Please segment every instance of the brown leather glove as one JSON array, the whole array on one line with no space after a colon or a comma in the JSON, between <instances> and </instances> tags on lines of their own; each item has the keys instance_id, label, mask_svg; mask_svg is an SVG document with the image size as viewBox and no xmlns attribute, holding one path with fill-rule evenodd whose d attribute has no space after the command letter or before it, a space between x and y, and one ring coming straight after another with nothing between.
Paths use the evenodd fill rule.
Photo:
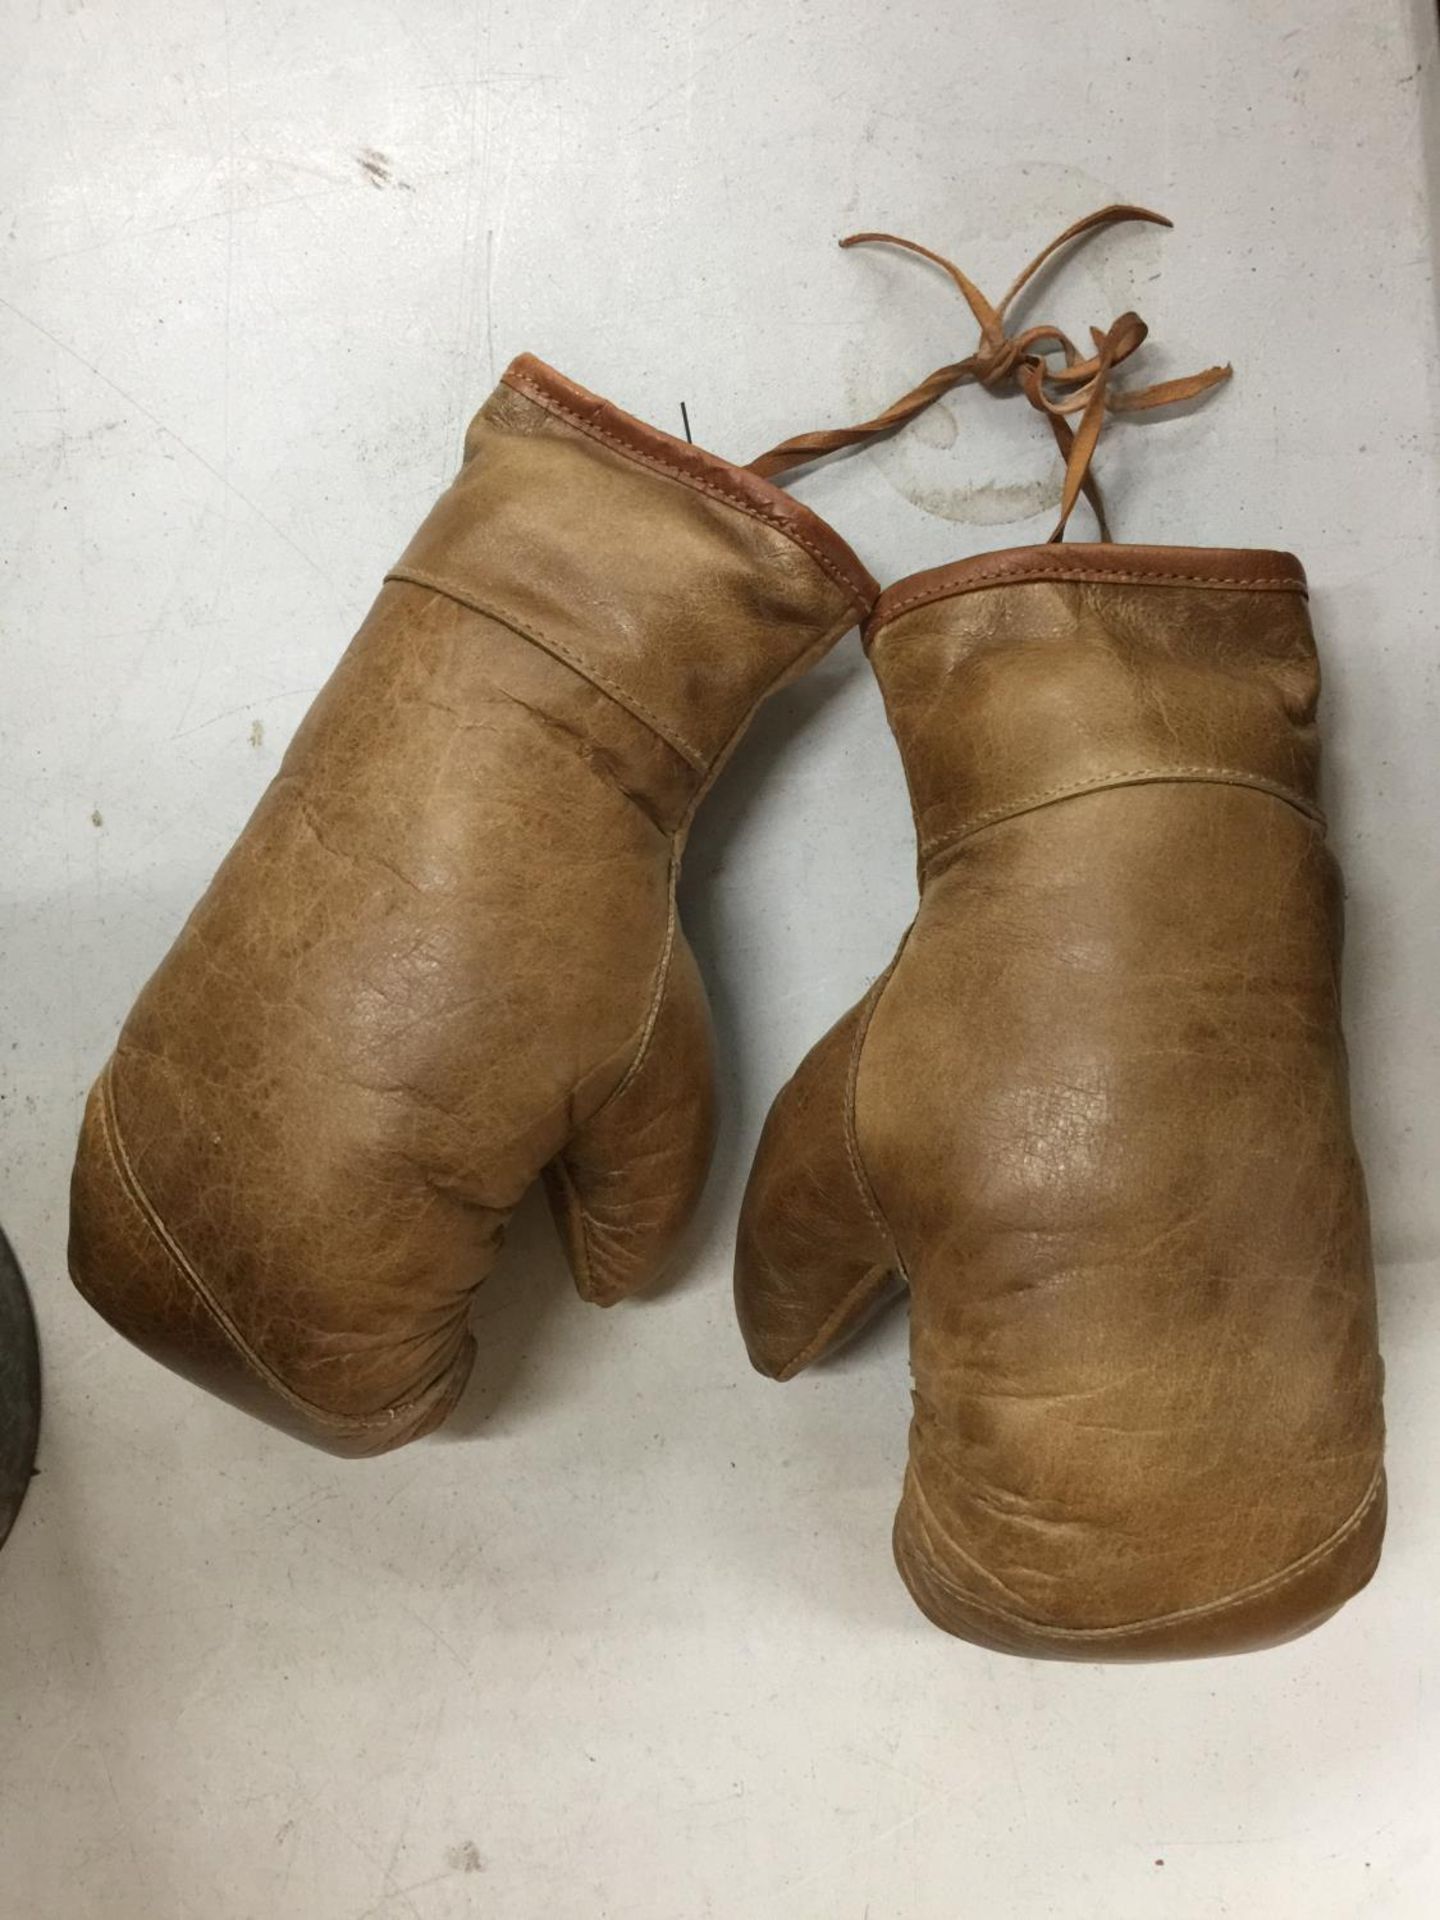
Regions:
<instances>
[{"instance_id":1,"label":"brown leather glove","mask_svg":"<svg viewBox=\"0 0 1440 1920\"><path fill-rule=\"evenodd\" d=\"M848 1333L899 1275L909 1282L915 1394L909 1469L894 1536L898 1566L921 1609L946 1630L1008 1652L1086 1660L1232 1652L1290 1638L1322 1620L1370 1578L1384 1531L1381 1384L1363 1180L1351 1139L1339 1002L1340 884L1316 801L1318 673L1300 564L1283 553L1055 544L1003 553L915 577L885 592L866 637L909 781L919 842L921 906L891 970L810 1054L771 1110L744 1201L737 1262L738 1313L756 1367L788 1379Z\"/></svg>"},{"instance_id":2,"label":"brown leather glove","mask_svg":"<svg viewBox=\"0 0 1440 1920\"><path fill-rule=\"evenodd\" d=\"M339 1453L374 1453L432 1429L453 1406L474 1359L466 1309L497 1253L507 1215L543 1169L579 1291L607 1304L654 1278L694 1205L711 1146L711 1036L704 994L675 910L676 870L693 810L762 699L818 658L874 602L875 584L832 530L766 480L641 424L528 357L516 361L469 429L464 468L413 542L294 739L281 771L133 1012L89 1102L74 1177L70 1267L81 1292L123 1333L159 1360L277 1425Z\"/></svg>"}]
</instances>

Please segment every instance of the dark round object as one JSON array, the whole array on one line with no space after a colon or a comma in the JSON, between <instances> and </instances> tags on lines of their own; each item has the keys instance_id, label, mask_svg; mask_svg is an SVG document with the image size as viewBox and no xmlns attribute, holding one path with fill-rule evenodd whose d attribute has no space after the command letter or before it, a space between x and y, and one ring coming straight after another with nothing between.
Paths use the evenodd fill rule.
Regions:
<instances>
[{"instance_id":1,"label":"dark round object","mask_svg":"<svg viewBox=\"0 0 1440 1920\"><path fill-rule=\"evenodd\" d=\"M0 1546L5 1541L23 1502L32 1474L39 1433L41 1387L38 1343L34 1319L25 1283L8 1240L0 1231Z\"/></svg>"}]
</instances>

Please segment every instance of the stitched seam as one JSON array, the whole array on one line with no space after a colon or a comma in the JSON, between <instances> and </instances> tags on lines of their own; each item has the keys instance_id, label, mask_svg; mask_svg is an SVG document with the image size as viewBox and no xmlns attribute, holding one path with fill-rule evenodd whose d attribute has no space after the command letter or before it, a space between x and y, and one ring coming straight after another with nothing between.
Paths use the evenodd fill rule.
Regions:
<instances>
[{"instance_id":1,"label":"stitched seam","mask_svg":"<svg viewBox=\"0 0 1440 1920\"><path fill-rule=\"evenodd\" d=\"M789 1360L783 1364L775 1377L783 1382L802 1370L829 1345L835 1333L850 1318L856 1302L875 1295L894 1269L883 1263L876 1263L866 1269L860 1278L826 1318L818 1332Z\"/></svg>"},{"instance_id":2,"label":"stitched seam","mask_svg":"<svg viewBox=\"0 0 1440 1920\"><path fill-rule=\"evenodd\" d=\"M1280 783L1236 769L1201 767L1175 767L1114 771L1079 782L1033 793L974 815L960 827L921 848L921 861L928 861L986 827L1067 798L1138 784L1199 784L1232 785L1259 792L1287 803L1320 826L1325 820L1320 810L1296 791Z\"/></svg>"},{"instance_id":3,"label":"stitched seam","mask_svg":"<svg viewBox=\"0 0 1440 1920\"><path fill-rule=\"evenodd\" d=\"M1307 584L1290 576L1255 576L1195 574L1163 571L1146 572L1117 568L1082 569L1071 565L1050 570L1032 563L977 572L960 581L934 586L887 605L871 628L874 633L905 610L956 596L978 588L1009 581L1046 581L1080 585L1095 579L1137 585L1152 584L1267 590L1290 590L1307 596Z\"/></svg>"},{"instance_id":4,"label":"stitched seam","mask_svg":"<svg viewBox=\"0 0 1440 1920\"><path fill-rule=\"evenodd\" d=\"M555 1174L571 1215L578 1229L579 1270L575 1277L585 1298L593 1297L593 1262L590 1249L588 1220L576 1186L561 1154L554 1161Z\"/></svg>"},{"instance_id":5,"label":"stitched seam","mask_svg":"<svg viewBox=\"0 0 1440 1920\"><path fill-rule=\"evenodd\" d=\"M705 752L672 730L640 701L575 650L478 595L462 583L428 571L400 564L390 570L384 578L423 586L504 624L519 636L532 642L574 668L647 725L696 769L703 772L707 763Z\"/></svg>"},{"instance_id":6,"label":"stitched seam","mask_svg":"<svg viewBox=\"0 0 1440 1920\"><path fill-rule=\"evenodd\" d=\"M536 403L572 424L577 430L620 451L629 458L729 504L750 517L767 524L810 554L830 579L850 594L862 612L873 606L873 600L844 567L777 514L740 494L631 445L627 440L599 426L561 402L526 375L509 372L504 383L523 391Z\"/></svg>"},{"instance_id":7,"label":"stitched seam","mask_svg":"<svg viewBox=\"0 0 1440 1920\"><path fill-rule=\"evenodd\" d=\"M879 1198L865 1169L860 1152L856 1127L856 1106L859 1069L864 1043L885 991L893 978L915 926L913 920L900 941L892 961L872 987L855 1036L847 1076L844 1119L847 1154L866 1209L888 1245L895 1269L904 1283L909 1286L909 1275L895 1235L885 1218Z\"/></svg>"},{"instance_id":8,"label":"stitched seam","mask_svg":"<svg viewBox=\"0 0 1440 1920\"><path fill-rule=\"evenodd\" d=\"M676 863L672 855L670 874L669 905L666 934L658 967L656 982L636 1053L627 1071L617 1086L590 1118L595 1118L624 1093L636 1078L651 1048L668 985L678 926L677 881Z\"/></svg>"},{"instance_id":9,"label":"stitched seam","mask_svg":"<svg viewBox=\"0 0 1440 1920\"><path fill-rule=\"evenodd\" d=\"M1383 1468L1378 1467L1365 1495L1345 1521L1319 1544L1281 1570L1220 1599L1113 1626L1089 1628L1063 1628L974 1599L926 1559L925 1571L968 1607L1053 1639L1090 1640L1121 1636L1221 1614L1276 1591L1301 1577L1357 1531L1384 1487ZM916 1483L915 1493L930 1523L946 1546L953 1549L953 1543L935 1521L933 1512ZM962 1551L958 1557L970 1560Z\"/></svg>"},{"instance_id":10,"label":"stitched seam","mask_svg":"<svg viewBox=\"0 0 1440 1920\"><path fill-rule=\"evenodd\" d=\"M777 1378L789 1379L825 1348L838 1326L843 1326L857 1299L876 1292L888 1273L896 1272L907 1285L908 1277L894 1235L886 1221L860 1155L855 1126L855 1099L860 1057L872 1018L899 959L898 953L861 1003L861 1014L850 1050L842 1110L842 1128L847 1160L863 1208L880 1235L890 1259L870 1266L826 1318L818 1332L780 1369Z\"/></svg>"},{"instance_id":11,"label":"stitched seam","mask_svg":"<svg viewBox=\"0 0 1440 1920\"><path fill-rule=\"evenodd\" d=\"M860 1055L875 1007L893 969L893 963L869 994L850 1049L843 1106L843 1128L848 1162L866 1212L885 1240L894 1248L894 1239L879 1209L878 1199L864 1171L859 1152L855 1126L855 1105Z\"/></svg>"},{"instance_id":12,"label":"stitched seam","mask_svg":"<svg viewBox=\"0 0 1440 1920\"><path fill-rule=\"evenodd\" d=\"M434 1396L419 1396L375 1415L345 1416L328 1411L303 1398L286 1385L244 1339L211 1294L153 1207L129 1158L110 1096L113 1062L106 1066L100 1096L102 1138L125 1194L177 1272L224 1333L240 1359L279 1396L310 1419L337 1432L370 1432L389 1426L418 1407L427 1406Z\"/></svg>"},{"instance_id":13,"label":"stitched seam","mask_svg":"<svg viewBox=\"0 0 1440 1920\"><path fill-rule=\"evenodd\" d=\"M630 1087L638 1075L651 1049L668 985L678 926L678 906L676 896L676 864L672 853L667 928L654 987L635 1055L621 1080L584 1124L591 1125ZM592 1282L597 1270L591 1243L592 1221L567 1167L563 1150L556 1162L566 1195L574 1207L578 1225L585 1282L594 1292Z\"/></svg>"}]
</instances>

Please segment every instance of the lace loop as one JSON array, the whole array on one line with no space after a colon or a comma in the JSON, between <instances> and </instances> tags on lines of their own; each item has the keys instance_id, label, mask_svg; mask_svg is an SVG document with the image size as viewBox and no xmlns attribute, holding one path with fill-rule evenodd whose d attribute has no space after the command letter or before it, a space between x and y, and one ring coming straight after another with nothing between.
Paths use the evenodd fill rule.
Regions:
<instances>
[{"instance_id":1,"label":"lace loop","mask_svg":"<svg viewBox=\"0 0 1440 1920\"><path fill-rule=\"evenodd\" d=\"M1092 463L1107 413L1144 412L1195 399L1232 376L1229 364L1137 389L1114 390L1111 376L1142 347L1149 329L1133 310L1119 315L1106 330L1091 328L1093 352L1084 356L1060 328L1042 323L1012 334L1006 330L1006 314L1052 258L1076 240L1121 222L1138 221L1170 227L1167 217L1136 205L1116 204L1096 210L1068 226L1027 263L996 306L956 264L917 242L883 232L860 232L840 240L843 248L866 244L891 245L924 258L941 269L961 293L980 331L979 344L967 358L940 368L871 420L846 428L819 431L790 438L750 463L750 470L770 479L826 454L893 433L953 388L970 381L994 392L1016 386L1047 421L1065 464L1059 520L1049 539L1059 542L1082 492L1091 504L1104 541L1111 537Z\"/></svg>"}]
</instances>

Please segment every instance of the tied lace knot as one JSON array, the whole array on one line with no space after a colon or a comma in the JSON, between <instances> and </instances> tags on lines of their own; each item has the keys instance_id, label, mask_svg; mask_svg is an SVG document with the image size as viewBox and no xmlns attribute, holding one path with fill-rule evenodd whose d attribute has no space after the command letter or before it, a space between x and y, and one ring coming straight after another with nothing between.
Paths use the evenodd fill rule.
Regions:
<instances>
[{"instance_id":1,"label":"tied lace knot","mask_svg":"<svg viewBox=\"0 0 1440 1920\"><path fill-rule=\"evenodd\" d=\"M1133 311L1123 313L1106 329L1091 328L1092 352L1084 355L1058 326L1042 323L1011 334L1005 316L1032 280L1055 254L1083 236L1121 222L1140 221L1167 227L1173 224L1161 214L1132 205L1111 205L1083 217L1057 236L1026 265L999 302L993 305L960 268L923 245L888 233L868 232L847 236L839 245L886 244L914 253L938 266L958 288L980 329L979 343L967 358L939 369L873 419L848 428L821 431L789 439L752 462L750 471L771 478L827 453L892 433L954 387L971 381L994 393L1016 386L1049 425L1065 463L1059 520L1049 539L1059 542L1082 492L1091 503L1104 541L1111 537L1102 497L1090 467L1107 413L1144 412L1194 399L1230 378L1231 366L1213 366L1195 374L1124 391L1111 384L1114 371L1135 354L1147 337L1146 323Z\"/></svg>"}]
</instances>

